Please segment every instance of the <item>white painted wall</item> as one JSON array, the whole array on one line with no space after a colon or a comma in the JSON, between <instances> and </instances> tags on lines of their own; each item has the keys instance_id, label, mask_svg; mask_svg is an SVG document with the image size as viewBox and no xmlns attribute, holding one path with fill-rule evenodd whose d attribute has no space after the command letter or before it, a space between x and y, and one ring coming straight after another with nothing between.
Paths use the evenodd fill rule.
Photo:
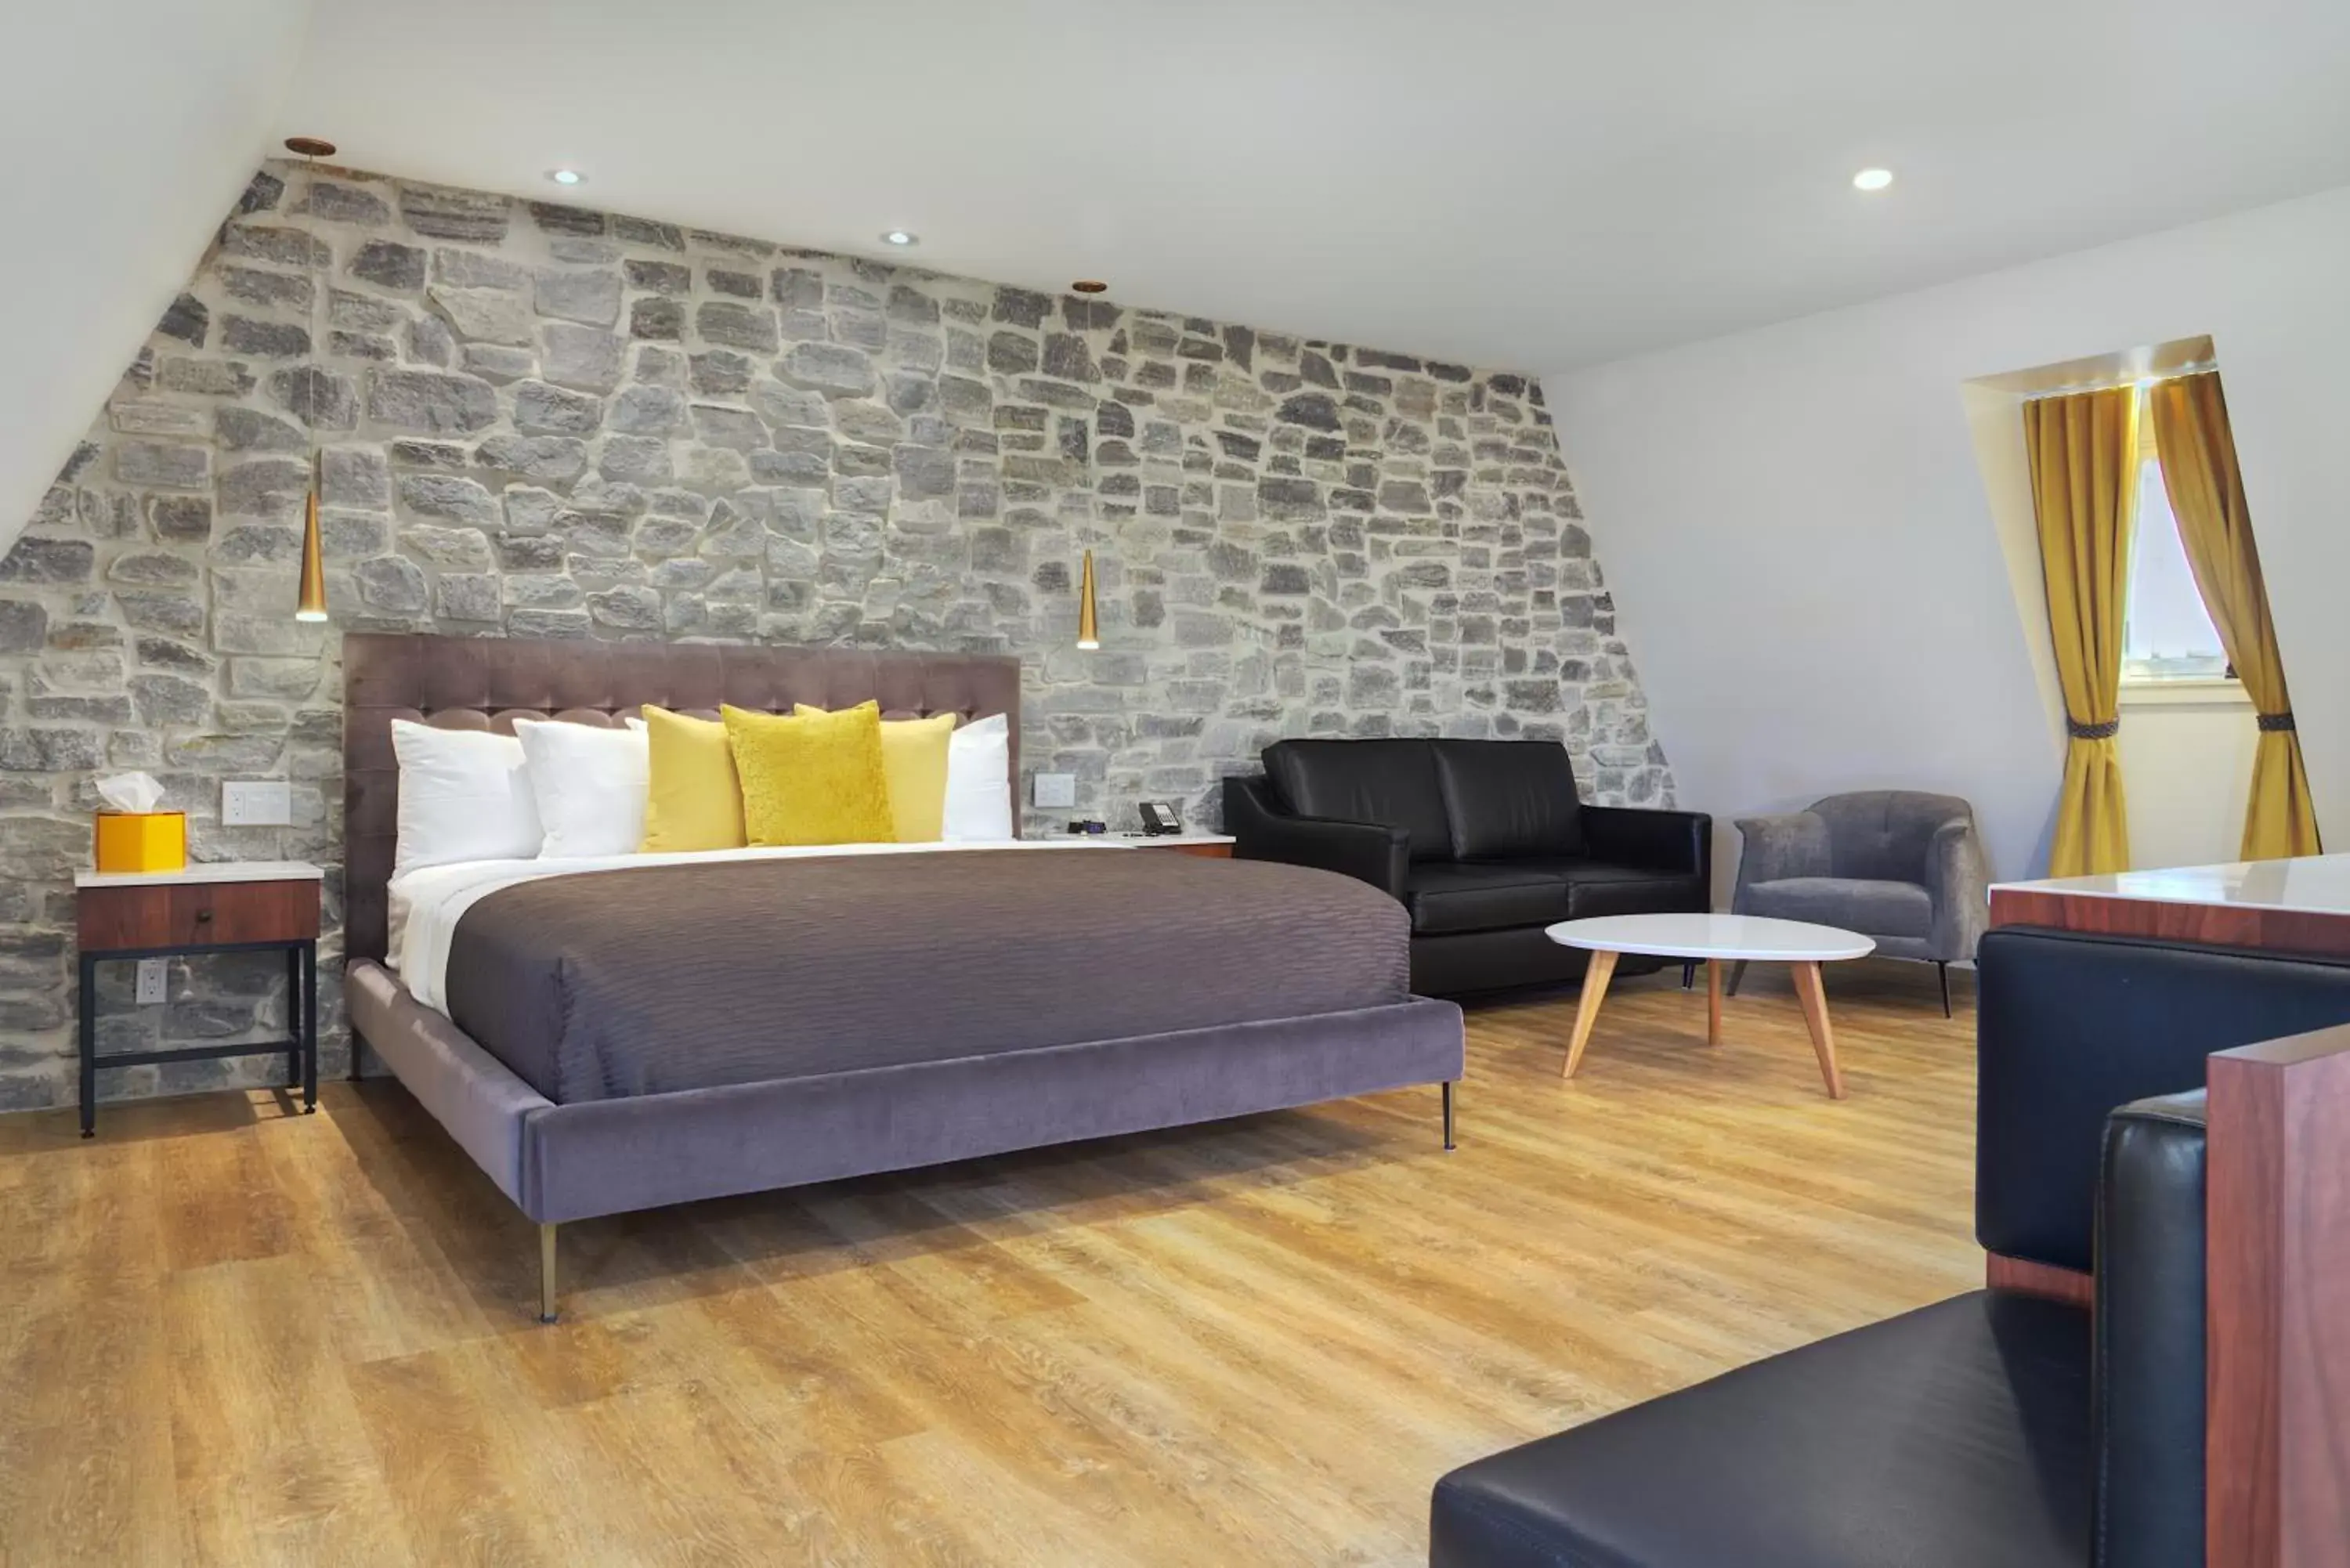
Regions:
<instances>
[{"instance_id":1,"label":"white painted wall","mask_svg":"<svg viewBox=\"0 0 2350 1568\"><path fill-rule=\"evenodd\" d=\"M2222 373L2322 826L2350 843L2350 617L2339 608L2350 578L2350 504L2342 379L2350 362L2350 189L1544 380L1560 432L1685 803L1718 815L1725 884L1735 861L1734 815L1791 807L1843 788L1918 786L1974 800L1997 875L2025 876L2042 867L2061 756L2061 713L2036 672L2024 610L2001 551L1963 382L2037 366L2210 333Z\"/></svg>"},{"instance_id":2,"label":"white painted wall","mask_svg":"<svg viewBox=\"0 0 2350 1568\"><path fill-rule=\"evenodd\" d=\"M130 359L195 266L217 225L255 169L304 41L309 0L32 0L7 6L0 39L0 211L9 214L7 244L0 247L0 294L10 312L9 363L0 376L0 551L10 545Z\"/></svg>"}]
</instances>

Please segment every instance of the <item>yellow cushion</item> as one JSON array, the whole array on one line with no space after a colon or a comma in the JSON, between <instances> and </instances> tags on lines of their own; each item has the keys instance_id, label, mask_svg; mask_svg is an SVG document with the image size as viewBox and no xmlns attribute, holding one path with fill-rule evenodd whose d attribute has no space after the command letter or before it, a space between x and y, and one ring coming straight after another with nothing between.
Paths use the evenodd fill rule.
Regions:
<instances>
[{"instance_id":1,"label":"yellow cushion","mask_svg":"<svg viewBox=\"0 0 2350 1568\"><path fill-rule=\"evenodd\" d=\"M646 705L640 711L646 724L649 753L649 791L642 850L649 853L742 847L746 842L742 798L725 724Z\"/></svg>"},{"instance_id":2,"label":"yellow cushion","mask_svg":"<svg viewBox=\"0 0 2350 1568\"><path fill-rule=\"evenodd\" d=\"M782 717L723 706L722 711L741 784L744 826L751 844L805 846L895 841L877 703L869 701L839 712Z\"/></svg>"},{"instance_id":3,"label":"yellow cushion","mask_svg":"<svg viewBox=\"0 0 2350 1568\"><path fill-rule=\"evenodd\" d=\"M927 718L881 722L880 732L885 776L897 843L932 842L941 840L951 735L956 722L955 714L944 713ZM795 713L804 717L824 714L827 711L799 703Z\"/></svg>"}]
</instances>

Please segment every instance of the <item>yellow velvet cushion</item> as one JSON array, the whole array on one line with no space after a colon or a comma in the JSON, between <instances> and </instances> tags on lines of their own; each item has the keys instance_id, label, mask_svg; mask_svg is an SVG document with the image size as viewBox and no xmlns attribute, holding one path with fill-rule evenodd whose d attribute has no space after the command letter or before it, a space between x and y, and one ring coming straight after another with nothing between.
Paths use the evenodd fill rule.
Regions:
<instances>
[{"instance_id":1,"label":"yellow velvet cushion","mask_svg":"<svg viewBox=\"0 0 2350 1568\"><path fill-rule=\"evenodd\" d=\"M752 845L807 846L895 841L877 703L869 701L839 712L775 717L726 706L721 708L741 784L745 829Z\"/></svg>"},{"instance_id":2,"label":"yellow velvet cushion","mask_svg":"<svg viewBox=\"0 0 2350 1568\"><path fill-rule=\"evenodd\" d=\"M881 722L880 732L885 776L897 843L936 842L942 838L949 750L956 715L946 713L926 718ZM804 703L795 706L797 716L816 716L827 711Z\"/></svg>"},{"instance_id":3,"label":"yellow velvet cushion","mask_svg":"<svg viewBox=\"0 0 2350 1568\"><path fill-rule=\"evenodd\" d=\"M647 728L649 782L643 853L740 848L746 841L741 793L725 724L647 705L640 711Z\"/></svg>"}]
</instances>

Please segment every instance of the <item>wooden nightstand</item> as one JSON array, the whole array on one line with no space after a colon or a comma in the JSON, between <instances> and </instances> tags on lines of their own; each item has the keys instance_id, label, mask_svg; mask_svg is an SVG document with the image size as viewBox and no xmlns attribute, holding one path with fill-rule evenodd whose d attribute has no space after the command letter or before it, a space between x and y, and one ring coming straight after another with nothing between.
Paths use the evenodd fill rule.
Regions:
<instances>
[{"instance_id":1,"label":"wooden nightstand","mask_svg":"<svg viewBox=\"0 0 2350 1568\"><path fill-rule=\"evenodd\" d=\"M1231 836L1187 833L1178 835L1149 836L1138 834L1104 835L1104 842L1125 846L1173 852L1204 857L1230 858L1236 840Z\"/></svg>"},{"instance_id":2,"label":"wooden nightstand","mask_svg":"<svg viewBox=\"0 0 2350 1568\"><path fill-rule=\"evenodd\" d=\"M82 872L76 875L79 994L80 1123L85 1138L94 1134L97 1072L102 1068L286 1053L289 1084L302 1088L306 1113L316 1110L317 1062L317 941L320 927L322 870L304 861L197 864L175 872L121 874ZM281 1042L199 1046L97 1056L96 966L104 961L275 949L286 950L292 1038Z\"/></svg>"}]
</instances>

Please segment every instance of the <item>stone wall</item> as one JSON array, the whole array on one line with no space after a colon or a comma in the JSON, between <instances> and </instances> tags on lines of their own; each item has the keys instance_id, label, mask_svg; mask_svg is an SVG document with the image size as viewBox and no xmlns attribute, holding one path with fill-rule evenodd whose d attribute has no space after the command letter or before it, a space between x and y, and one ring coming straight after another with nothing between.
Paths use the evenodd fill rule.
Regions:
<instances>
[{"instance_id":1,"label":"stone wall","mask_svg":"<svg viewBox=\"0 0 2350 1568\"><path fill-rule=\"evenodd\" d=\"M1557 738L1595 800L1663 805L1672 789L1536 387L1526 378L802 251L620 216L354 173L272 163L253 184L0 569L0 1106L71 1099L70 871L87 863L96 775L142 767L166 780L200 858L305 857L335 867L340 805L338 629L422 629L482 636L746 639L1017 651L1028 666L1024 746L1031 766L1077 774L1080 813L1131 826L1137 799L1174 795L1211 822L1215 783L1279 736L1430 733ZM283 1028L283 980L274 960L177 965L168 1006L130 1008L128 966L109 966L103 1047L249 1036ZM334 627L291 620L309 446L324 443L324 535ZM223 778L290 777L296 826L230 830L218 823ZM263 1063L130 1069L109 1076L109 1095L259 1080ZM1076 651L1074 573L1084 547L1097 552L1103 648Z\"/></svg>"}]
</instances>

